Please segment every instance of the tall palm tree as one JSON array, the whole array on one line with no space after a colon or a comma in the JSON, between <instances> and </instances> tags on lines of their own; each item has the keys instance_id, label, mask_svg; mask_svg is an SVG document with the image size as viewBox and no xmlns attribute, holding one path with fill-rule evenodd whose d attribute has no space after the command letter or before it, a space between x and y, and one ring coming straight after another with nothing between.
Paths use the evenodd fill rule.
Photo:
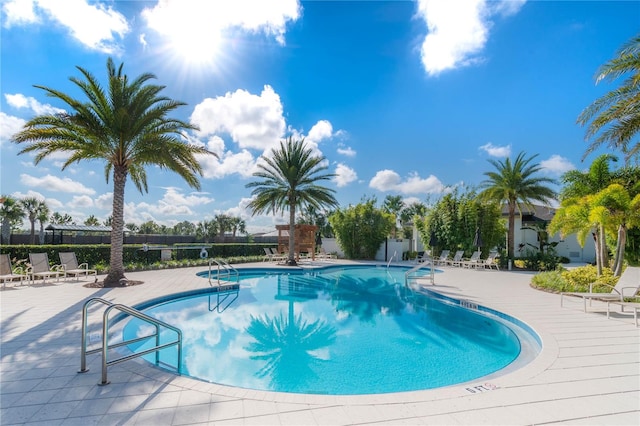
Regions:
<instances>
[{"instance_id":1,"label":"tall palm tree","mask_svg":"<svg viewBox=\"0 0 640 426\"><path fill-rule=\"evenodd\" d=\"M44 245L44 223L49 219L50 210L44 201L39 207L37 214L37 219L39 223L40 227L39 234L39 243Z\"/></svg>"},{"instance_id":2,"label":"tall palm tree","mask_svg":"<svg viewBox=\"0 0 640 426\"><path fill-rule=\"evenodd\" d=\"M395 218L395 225L392 231L392 238L396 238L397 234L397 227L400 217L401 212L405 206L401 196L395 196L387 195L383 202L382 208L385 212L393 214Z\"/></svg>"},{"instance_id":3,"label":"tall palm tree","mask_svg":"<svg viewBox=\"0 0 640 426\"><path fill-rule=\"evenodd\" d=\"M614 80L624 75L629 75L620 87L607 93L595 101L580 114L576 122L583 126L588 124L586 138L592 140L591 144L586 151L583 158L600 146L606 143L610 149L617 149L623 152L627 160L635 155L640 155L640 143L636 137L640 131L640 35L636 35L620 49L615 57L600 67L596 75L596 84L603 80Z\"/></svg>"},{"instance_id":4,"label":"tall palm tree","mask_svg":"<svg viewBox=\"0 0 640 426\"><path fill-rule=\"evenodd\" d=\"M2 244L9 244L10 242L11 229L14 223L19 222L24 216L24 212L20 203L19 200L11 196L2 195L0 203L0 217L2 221Z\"/></svg>"},{"instance_id":5,"label":"tall palm tree","mask_svg":"<svg viewBox=\"0 0 640 426\"><path fill-rule=\"evenodd\" d=\"M279 148L273 149L271 157L261 157L263 162L258 164L259 170L252 175L263 180L248 183L246 187L254 188L251 194L256 197L248 204L254 215L265 212L275 213L289 209L289 242L288 265L296 265L295 256L295 226L296 208L310 206L319 209L323 207L337 207L338 204L334 196L335 191L317 184L318 181L328 180L336 175L324 172L327 168L324 156L314 156L312 150L306 146L304 139L294 141L291 136L285 141L281 141Z\"/></svg>"},{"instance_id":6,"label":"tall palm tree","mask_svg":"<svg viewBox=\"0 0 640 426\"><path fill-rule=\"evenodd\" d=\"M85 160L102 160L105 165L104 171L107 183L111 174L113 181L113 202L110 263L108 274L103 283L107 287L118 286L121 280L125 278L123 259L124 202L125 184L128 177L142 194L148 190L145 166L153 165L175 172L192 187L200 189L198 175L202 175L202 169L196 158L196 154L212 154L204 148L185 143L185 131L197 127L180 120L168 118L168 114L186 104L159 95L165 86L149 84L149 80L156 78L152 73L145 73L132 80L123 72L123 63L117 68L110 57L107 61L107 89L87 70L77 67L84 78L69 78L88 100L82 101L60 91L42 86L34 86L68 105L70 112L62 114L44 114L29 120L21 131L12 137L15 143L29 143L20 153L36 152L35 164L52 154L62 152L70 155L62 166L63 170L71 164Z\"/></svg>"},{"instance_id":7,"label":"tall palm tree","mask_svg":"<svg viewBox=\"0 0 640 426\"><path fill-rule=\"evenodd\" d=\"M541 168L539 164L531 164L537 155L526 158L522 151L513 162L508 157L504 161L488 160L497 170L484 173L487 179L480 183L480 187L485 189L477 195L482 199L508 205L508 242L507 253L509 258L513 258L514 254L515 217L516 209L521 209L522 206L531 207L534 200L547 204L555 197L555 192L545 184L556 183L553 179L537 175Z\"/></svg>"},{"instance_id":8,"label":"tall palm tree","mask_svg":"<svg viewBox=\"0 0 640 426\"><path fill-rule=\"evenodd\" d=\"M246 233L246 223L242 218L238 217L232 217L231 220L231 228L233 237L235 238L237 233L244 234Z\"/></svg>"},{"instance_id":9,"label":"tall palm tree","mask_svg":"<svg viewBox=\"0 0 640 426\"><path fill-rule=\"evenodd\" d=\"M20 202L25 215L26 215L30 222L30 243L31 245L35 244L35 223L39 216L40 211L44 208L48 209L44 201L35 197L25 197Z\"/></svg>"}]
</instances>

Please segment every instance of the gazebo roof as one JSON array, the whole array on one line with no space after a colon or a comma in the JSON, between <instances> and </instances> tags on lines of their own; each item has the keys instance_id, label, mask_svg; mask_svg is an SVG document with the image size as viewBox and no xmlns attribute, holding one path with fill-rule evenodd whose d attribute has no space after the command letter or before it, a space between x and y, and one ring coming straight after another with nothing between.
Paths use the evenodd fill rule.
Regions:
<instances>
[{"instance_id":1,"label":"gazebo roof","mask_svg":"<svg viewBox=\"0 0 640 426\"><path fill-rule=\"evenodd\" d=\"M68 231L91 232L111 232L112 228L107 226L98 226L76 225L49 224L45 229L51 231Z\"/></svg>"}]
</instances>

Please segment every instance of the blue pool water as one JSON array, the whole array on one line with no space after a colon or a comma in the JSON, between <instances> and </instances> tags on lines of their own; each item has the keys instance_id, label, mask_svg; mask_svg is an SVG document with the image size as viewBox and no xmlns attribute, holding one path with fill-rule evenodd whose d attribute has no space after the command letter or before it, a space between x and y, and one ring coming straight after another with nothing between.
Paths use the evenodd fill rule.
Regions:
<instances>
[{"instance_id":1,"label":"blue pool water","mask_svg":"<svg viewBox=\"0 0 640 426\"><path fill-rule=\"evenodd\" d=\"M217 293L209 291L164 301L146 308L144 312L181 329L183 334L182 374L220 384L269 391L341 395L386 393L434 388L465 382L489 375L511 364L521 353L521 340L513 329L519 328L504 319L473 307L469 310L453 300L415 293L404 286L405 267L338 267L334 266L311 272L296 270L267 273L263 270L251 270L241 275L239 288ZM148 328L135 319L128 322L124 329L124 339L147 334ZM177 349L169 348L161 351L161 362L176 366ZM162 337L168 340L175 338L167 333Z\"/></svg>"}]
</instances>

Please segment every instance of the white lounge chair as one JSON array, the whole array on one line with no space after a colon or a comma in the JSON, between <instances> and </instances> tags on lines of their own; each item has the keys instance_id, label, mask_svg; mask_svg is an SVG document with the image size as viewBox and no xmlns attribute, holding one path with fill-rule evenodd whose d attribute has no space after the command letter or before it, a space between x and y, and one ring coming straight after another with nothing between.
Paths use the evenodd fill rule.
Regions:
<instances>
[{"instance_id":1,"label":"white lounge chair","mask_svg":"<svg viewBox=\"0 0 640 426\"><path fill-rule=\"evenodd\" d=\"M498 271L499 269L498 259L499 255L498 252L490 252L487 258L485 259L480 259L479 265L477 266L490 269L494 266Z\"/></svg>"},{"instance_id":2,"label":"white lounge chair","mask_svg":"<svg viewBox=\"0 0 640 426\"><path fill-rule=\"evenodd\" d=\"M457 250L452 259L447 260L447 265L454 266L461 266L462 258L464 254L464 250Z\"/></svg>"},{"instance_id":3,"label":"white lounge chair","mask_svg":"<svg viewBox=\"0 0 640 426\"><path fill-rule=\"evenodd\" d=\"M446 265L450 252L450 250L443 250L440 254L439 258L435 259L434 260L434 264L437 265Z\"/></svg>"},{"instance_id":4,"label":"white lounge chair","mask_svg":"<svg viewBox=\"0 0 640 426\"><path fill-rule=\"evenodd\" d=\"M279 252L277 248L271 248L271 251L273 255L273 260L276 261L282 261L286 260L288 256Z\"/></svg>"},{"instance_id":5,"label":"white lounge chair","mask_svg":"<svg viewBox=\"0 0 640 426\"><path fill-rule=\"evenodd\" d=\"M582 297L583 301L583 306L585 313L587 310L587 300L591 301L594 299L604 301L615 301L624 302L625 297L633 298L640 289L640 267L636 267L628 266L620 277L615 287L601 283L591 283L589 286L589 292L565 292L561 293L561 306L563 306L563 300L564 296ZM593 287L597 285L612 287L611 293L601 293L593 292Z\"/></svg>"},{"instance_id":6,"label":"white lounge chair","mask_svg":"<svg viewBox=\"0 0 640 426\"><path fill-rule=\"evenodd\" d=\"M35 278L42 278L45 284L48 278L55 277L58 282L60 277L61 276L66 276L62 270L60 265L50 266L47 253L29 253L30 266L27 269L27 273L30 277L31 283L34 283Z\"/></svg>"},{"instance_id":7,"label":"white lounge chair","mask_svg":"<svg viewBox=\"0 0 640 426\"><path fill-rule=\"evenodd\" d=\"M316 255L319 260L331 260L336 258L335 255L331 254L332 253L327 253L325 249L321 247L319 250L318 254Z\"/></svg>"},{"instance_id":8,"label":"white lounge chair","mask_svg":"<svg viewBox=\"0 0 640 426\"><path fill-rule=\"evenodd\" d=\"M265 255L263 258L263 262L269 261L270 262L274 261L274 255L271 250L270 248L264 247L263 249L265 253Z\"/></svg>"},{"instance_id":9,"label":"white lounge chair","mask_svg":"<svg viewBox=\"0 0 640 426\"><path fill-rule=\"evenodd\" d=\"M470 258L461 261L461 266L467 268L475 268L477 269L480 265L481 261L480 256L481 252L479 251L475 251Z\"/></svg>"},{"instance_id":10,"label":"white lounge chair","mask_svg":"<svg viewBox=\"0 0 640 426\"><path fill-rule=\"evenodd\" d=\"M11 259L9 254L0 254L0 280L5 288L7 282L12 282L19 281L21 286L23 284L24 280L28 278L28 277L20 267L13 268L11 263Z\"/></svg>"},{"instance_id":11,"label":"white lounge chair","mask_svg":"<svg viewBox=\"0 0 640 426\"><path fill-rule=\"evenodd\" d=\"M97 275L97 271L93 269L89 269L88 263L78 264L77 258L75 252L59 252L59 256L61 264L62 269L66 275L71 275L76 277L77 281L82 274L86 277L90 275Z\"/></svg>"}]
</instances>

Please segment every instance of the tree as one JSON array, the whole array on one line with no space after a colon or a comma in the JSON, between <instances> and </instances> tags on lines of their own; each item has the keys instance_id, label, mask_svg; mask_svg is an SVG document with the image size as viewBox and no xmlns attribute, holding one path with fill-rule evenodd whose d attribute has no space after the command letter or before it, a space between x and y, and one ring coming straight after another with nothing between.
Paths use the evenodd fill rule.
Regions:
<instances>
[{"instance_id":1,"label":"tree","mask_svg":"<svg viewBox=\"0 0 640 426\"><path fill-rule=\"evenodd\" d=\"M130 233L135 234L139 233L139 226L134 223L125 223L125 229L127 229Z\"/></svg>"},{"instance_id":2,"label":"tree","mask_svg":"<svg viewBox=\"0 0 640 426\"><path fill-rule=\"evenodd\" d=\"M295 141L290 137L285 141L281 141L279 147L272 150L270 157L261 156L262 162L258 163L259 170L252 175L262 180L247 183L247 188L254 188L252 192L253 200L248 204L254 215L265 212L278 213L289 209L289 242L288 265L296 265L295 256L295 226L296 208L301 207L312 206L317 209L324 207L333 207L338 205L334 195L335 191L317 184L318 181L329 180L336 175L323 172L327 169L325 157L314 155L312 150L306 146L304 139Z\"/></svg>"},{"instance_id":3,"label":"tree","mask_svg":"<svg viewBox=\"0 0 640 426\"><path fill-rule=\"evenodd\" d=\"M44 245L44 224L48 219L50 212L49 208L44 201L39 207L36 218L39 222L40 226L39 235L39 243Z\"/></svg>"},{"instance_id":4,"label":"tree","mask_svg":"<svg viewBox=\"0 0 640 426\"><path fill-rule=\"evenodd\" d=\"M173 229L173 233L176 235L195 235L196 233L196 227L192 222L188 221L185 220L174 225Z\"/></svg>"},{"instance_id":5,"label":"tree","mask_svg":"<svg viewBox=\"0 0 640 426\"><path fill-rule=\"evenodd\" d=\"M540 164L530 164L538 155L527 158L522 151L513 162L508 157L504 161L488 160L497 170L484 173L487 178L479 186L485 189L478 195L481 200L493 201L499 204L506 203L508 210L508 235L507 254L509 258L514 258L515 212L523 206L532 207L532 201L538 201L548 205L555 195L554 191L545 184L556 183L553 179L536 175L541 169Z\"/></svg>"},{"instance_id":6,"label":"tree","mask_svg":"<svg viewBox=\"0 0 640 426\"><path fill-rule=\"evenodd\" d=\"M337 239L347 258L354 259L373 259L382 243L387 237L395 225L395 219L394 215L376 207L376 198L364 199L364 200L356 206L350 206L344 209L339 209L329 216L329 221L336 235Z\"/></svg>"},{"instance_id":7,"label":"tree","mask_svg":"<svg viewBox=\"0 0 640 426\"><path fill-rule=\"evenodd\" d=\"M91 215L84 221L84 225L87 226L99 226L100 224L99 220L93 215Z\"/></svg>"},{"instance_id":8,"label":"tree","mask_svg":"<svg viewBox=\"0 0 640 426\"><path fill-rule=\"evenodd\" d=\"M397 225L400 218L400 214L405 206L401 196L395 196L387 195L383 202L382 208L385 212L390 213L395 216L395 223L394 227L391 231L392 235L392 238L396 238L397 234Z\"/></svg>"},{"instance_id":9,"label":"tree","mask_svg":"<svg viewBox=\"0 0 640 426\"><path fill-rule=\"evenodd\" d=\"M51 216L50 219L50 223L52 224L65 225L70 224L74 224L74 220L73 219L68 213L62 214L58 212L54 212Z\"/></svg>"},{"instance_id":10,"label":"tree","mask_svg":"<svg viewBox=\"0 0 640 426\"><path fill-rule=\"evenodd\" d=\"M12 228L18 224L21 224L24 213L21 204L18 199L10 196L1 195L0 217L2 221L2 244L10 244L10 237Z\"/></svg>"},{"instance_id":11,"label":"tree","mask_svg":"<svg viewBox=\"0 0 640 426\"><path fill-rule=\"evenodd\" d=\"M624 153L627 160L635 155L640 154L640 143L636 138L635 145L631 145L640 130L640 35L636 35L618 51L616 56L601 67L596 74L596 85L603 80L615 80L621 76L628 75L620 87L607 93L595 101L580 114L576 122L583 126L587 125L586 140L593 140L585 153L583 158L605 143L611 149L617 149Z\"/></svg>"},{"instance_id":12,"label":"tree","mask_svg":"<svg viewBox=\"0 0 640 426\"><path fill-rule=\"evenodd\" d=\"M138 229L140 234L145 234L149 235L154 234L161 234L159 225L152 220L148 220L150 221L145 222L140 225Z\"/></svg>"},{"instance_id":13,"label":"tree","mask_svg":"<svg viewBox=\"0 0 640 426\"><path fill-rule=\"evenodd\" d=\"M403 229L405 238L412 238L412 228L411 224L417 221L423 219L427 215L428 209L426 205L422 203L418 202L414 202L404 208L400 213L400 222Z\"/></svg>"},{"instance_id":14,"label":"tree","mask_svg":"<svg viewBox=\"0 0 640 426\"><path fill-rule=\"evenodd\" d=\"M213 154L203 147L185 143L184 131L197 129L192 125L180 120L168 118L168 114L185 104L160 95L165 86L152 85L148 81L156 78L152 73L145 73L132 80L123 72L123 63L117 68L110 57L107 61L107 90L103 89L99 81L87 70L77 67L84 78L70 77L71 81L88 100L82 101L60 91L43 86L36 86L48 95L65 103L71 111L61 114L44 114L29 120L13 138L14 143L28 143L19 153L37 153L33 162L37 164L50 155L61 152L69 155L62 167L62 171L74 163L86 160L99 160L105 163L105 179L113 179L113 200L110 263L108 275L104 280L104 287L119 286L121 280L125 279L123 258L124 228L124 198L126 181L128 177L142 194L148 191L145 167L155 165L178 174L193 188L200 189L199 177L203 170L195 157L200 154Z\"/></svg>"},{"instance_id":15,"label":"tree","mask_svg":"<svg viewBox=\"0 0 640 426\"><path fill-rule=\"evenodd\" d=\"M231 229L233 237L235 238L237 233L244 234L246 234L246 223L242 218L238 217L232 217L231 220Z\"/></svg>"},{"instance_id":16,"label":"tree","mask_svg":"<svg viewBox=\"0 0 640 426\"><path fill-rule=\"evenodd\" d=\"M46 208L48 210L44 201L39 199L35 197L26 197L20 201L22 209L29 220L31 225L30 228L30 244L35 244L35 223L39 216L41 211Z\"/></svg>"},{"instance_id":17,"label":"tree","mask_svg":"<svg viewBox=\"0 0 640 426\"><path fill-rule=\"evenodd\" d=\"M223 238L226 232L232 230L232 222L233 218L231 216L224 214L217 214L214 218L218 232L219 238Z\"/></svg>"},{"instance_id":18,"label":"tree","mask_svg":"<svg viewBox=\"0 0 640 426\"><path fill-rule=\"evenodd\" d=\"M216 223L213 220L209 221L205 220L200 222L196 225L196 237L205 240L205 242L209 242L209 238L215 237L217 233Z\"/></svg>"}]
</instances>

